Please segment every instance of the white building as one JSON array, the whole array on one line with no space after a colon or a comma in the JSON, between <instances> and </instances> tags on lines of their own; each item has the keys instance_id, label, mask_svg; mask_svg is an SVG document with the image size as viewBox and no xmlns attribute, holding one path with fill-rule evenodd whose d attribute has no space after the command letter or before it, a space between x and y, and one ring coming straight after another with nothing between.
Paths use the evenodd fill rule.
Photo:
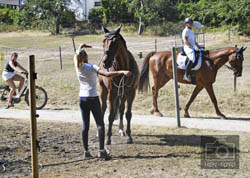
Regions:
<instances>
[{"instance_id":1,"label":"white building","mask_svg":"<svg viewBox=\"0 0 250 178\"><path fill-rule=\"evenodd\" d=\"M79 21L87 20L88 18L88 16L90 9L98 7L100 7L101 4L100 0L69 0L71 1L70 4L69 9L73 10L75 12L76 18Z\"/></svg>"},{"instance_id":2,"label":"white building","mask_svg":"<svg viewBox=\"0 0 250 178\"><path fill-rule=\"evenodd\" d=\"M0 4L5 4L14 6L19 7L22 5L24 0L0 0Z\"/></svg>"}]
</instances>

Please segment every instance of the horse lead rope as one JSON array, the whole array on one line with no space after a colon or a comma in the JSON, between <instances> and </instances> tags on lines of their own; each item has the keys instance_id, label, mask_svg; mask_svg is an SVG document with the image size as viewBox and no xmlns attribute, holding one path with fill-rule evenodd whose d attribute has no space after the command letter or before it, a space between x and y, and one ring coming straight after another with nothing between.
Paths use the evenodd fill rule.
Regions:
<instances>
[{"instance_id":1,"label":"horse lead rope","mask_svg":"<svg viewBox=\"0 0 250 178\"><path fill-rule=\"evenodd\" d=\"M123 97L125 88L125 78L124 74L120 81L118 86L114 81L113 84L116 85L114 86L118 88L118 97ZM120 94L120 90L121 88L121 92Z\"/></svg>"},{"instance_id":2,"label":"horse lead rope","mask_svg":"<svg viewBox=\"0 0 250 178\"><path fill-rule=\"evenodd\" d=\"M5 164L7 163L3 163L1 164L3 169L1 172L2 172L2 173L6 171Z\"/></svg>"},{"instance_id":3,"label":"horse lead rope","mask_svg":"<svg viewBox=\"0 0 250 178\"><path fill-rule=\"evenodd\" d=\"M117 85L113 80L112 84L113 82L114 86L118 88L118 95L117 93L118 97L118 101L117 106L119 110L121 102L123 96L124 96L125 81L124 78L126 77L123 75L119 83L119 85ZM120 112L117 112L116 117L115 115L115 120L118 119Z\"/></svg>"}]
</instances>

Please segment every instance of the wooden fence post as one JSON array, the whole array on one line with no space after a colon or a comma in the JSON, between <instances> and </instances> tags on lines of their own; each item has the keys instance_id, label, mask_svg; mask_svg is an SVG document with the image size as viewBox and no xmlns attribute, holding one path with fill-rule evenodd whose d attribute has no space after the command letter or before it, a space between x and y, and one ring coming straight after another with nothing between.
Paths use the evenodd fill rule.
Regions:
<instances>
[{"instance_id":1,"label":"wooden fence post","mask_svg":"<svg viewBox=\"0 0 250 178\"><path fill-rule=\"evenodd\" d=\"M178 127L181 127L180 116L179 98L178 91L178 80L177 73L176 54L176 48L174 47L172 47L172 54L173 58L172 62L173 74L174 83L175 95L176 114L177 124Z\"/></svg>"},{"instance_id":2,"label":"wooden fence post","mask_svg":"<svg viewBox=\"0 0 250 178\"><path fill-rule=\"evenodd\" d=\"M31 148L32 154L31 152L32 158L32 177L34 178L38 178L39 176L38 160L37 143L37 130L36 111L36 107L35 88L35 80L36 76L35 71L35 59L34 55L30 55L32 56L29 56L29 92L30 110L30 119L31 123L30 127L31 141Z\"/></svg>"}]
</instances>

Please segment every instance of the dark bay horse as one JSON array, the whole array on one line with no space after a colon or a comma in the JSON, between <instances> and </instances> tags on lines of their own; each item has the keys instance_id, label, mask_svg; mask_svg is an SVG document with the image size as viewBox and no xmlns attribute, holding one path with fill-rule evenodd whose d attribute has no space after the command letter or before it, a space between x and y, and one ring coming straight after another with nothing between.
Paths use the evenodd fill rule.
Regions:
<instances>
[{"instance_id":1,"label":"dark bay horse","mask_svg":"<svg viewBox=\"0 0 250 178\"><path fill-rule=\"evenodd\" d=\"M132 143L133 141L131 135L131 124L132 112L131 112L134 99L136 95L136 90L138 86L139 76L139 69L137 64L131 52L127 49L126 42L120 33L121 25L116 29L110 31L104 27L103 28L105 34L105 38L103 41L104 51L104 55L100 64L100 68L111 71L124 70L128 70L132 73L129 77L119 76L109 78L99 75L100 92L100 96L102 111L104 116L107 105L106 101L107 97L110 105L109 110L109 122L107 136L106 144L111 144L112 128L113 123L117 114L120 118L119 130L123 130L123 118L125 107L125 103L127 103L126 113L127 125L126 133L127 135L127 143Z\"/></svg>"},{"instance_id":2,"label":"dark bay horse","mask_svg":"<svg viewBox=\"0 0 250 178\"><path fill-rule=\"evenodd\" d=\"M213 84L216 80L217 71L228 61L236 76L239 77L242 75L242 67L244 58L243 53L246 48L241 47L240 49L236 47L228 47L226 48L222 48L209 51L209 57L205 60L203 59L201 67L199 70L195 71L196 81L196 85L190 98L188 102L185 107L184 112L185 112L184 117L190 117L188 110L191 104L204 87L208 93L213 104L217 115L223 119L227 118L219 109L213 88ZM163 51L161 52L152 52L148 54L144 60L143 65L141 71L139 83L139 91L143 91L147 87L149 86L149 68L151 70L154 82L152 89L153 99L153 106L151 109L151 113L154 113L159 116L163 116L159 110L157 100L159 89L163 87L170 79L173 79L172 60L172 53L169 51ZM192 84L190 82L183 80L184 70L180 69L177 69L178 82L186 84ZM207 58L204 55L203 58Z\"/></svg>"}]
</instances>

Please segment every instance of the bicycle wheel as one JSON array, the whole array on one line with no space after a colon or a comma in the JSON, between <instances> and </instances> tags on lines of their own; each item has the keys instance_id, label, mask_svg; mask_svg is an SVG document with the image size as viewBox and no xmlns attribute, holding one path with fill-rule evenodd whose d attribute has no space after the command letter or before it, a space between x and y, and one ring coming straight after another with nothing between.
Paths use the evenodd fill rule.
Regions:
<instances>
[{"instance_id":1,"label":"bicycle wheel","mask_svg":"<svg viewBox=\"0 0 250 178\"><path fill-rule=\"evenodd\" d=\"M41 109L46 105L48 99L47 94L47 93L42 87L36 86L36 91L35 89L36 97L36 109L40 110ZM25 95L25 101L28 106L29 106L29 91L28 89Z\"/></svg>"},{"instance_id":2,"label":"bicycle wheel","mask_svg":"<svg viewBox=\"0 0 250 178\"><path fill-rule=\"evenodd\" d=\"M3 101L7 100L7 99L9 96L10 89L9 89L8 85L2 85L0 86L1 92L0 96L1 94L1 100Z\"/></svg>"}]
</instances>

